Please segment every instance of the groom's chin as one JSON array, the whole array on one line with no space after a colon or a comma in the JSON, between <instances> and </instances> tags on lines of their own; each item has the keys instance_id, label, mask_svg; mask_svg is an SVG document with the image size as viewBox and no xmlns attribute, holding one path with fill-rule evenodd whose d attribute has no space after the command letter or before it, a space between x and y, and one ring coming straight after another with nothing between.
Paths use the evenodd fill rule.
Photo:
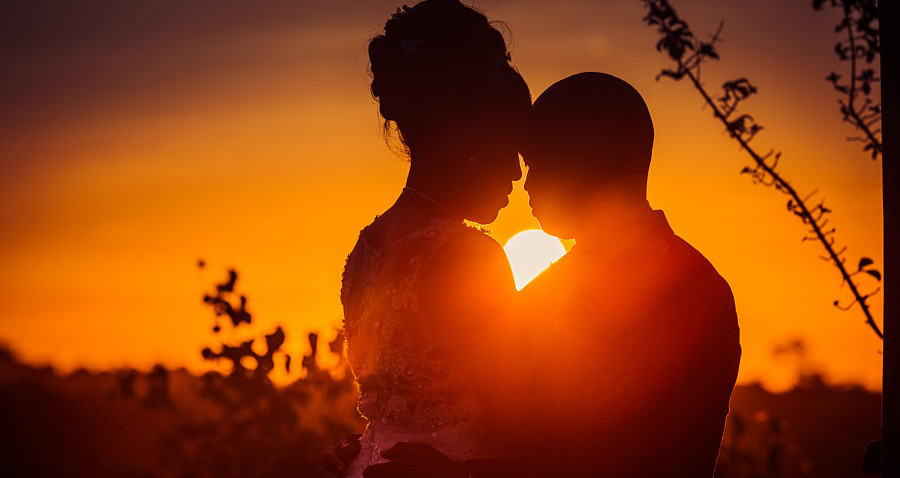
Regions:
<instances>
[{"instance_id":1,"label":"groom's chin","mask_svg":"<svg viewBox=\"0 0 900 478\"><path fill-rule=\"evenodd\" d=\"M537 220L542 231L563 240L574 239L575 235L575 229L572 225L574 218L567 214L556 204L540 204L536 207L530 201L529 203L532 207L532 214Z\"/></svg>"},{"instance_id":2,"label":"groom's chin","mask_svg":"<svg viewBox=\"0 0 900 478\"><path fill-rule=\"evenodd\" d=\"M548 230L541 226L542 231L561 240L571 240L575 239L575 233L568 232L552 229Z\"/></svg>"},{"instance_id":3,"label":"groom's chin","mask_svg":"<svg viewBox=\"0 0 900 478\"><path fill-rule=\"evenodd\" d=\"M546 233L562 240L568 240L576 238L573 228L565 226L562 221L557 221L546 219L536 215L536 219L538 220L541 230Z\"/></svg>"}]
</instances>

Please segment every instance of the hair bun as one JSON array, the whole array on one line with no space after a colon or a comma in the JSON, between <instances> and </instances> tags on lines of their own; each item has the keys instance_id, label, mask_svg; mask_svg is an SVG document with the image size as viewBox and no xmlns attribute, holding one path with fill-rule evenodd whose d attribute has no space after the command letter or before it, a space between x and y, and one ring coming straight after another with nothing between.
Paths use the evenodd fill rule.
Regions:
<instances>
[{"instance_id":1,"label":"hair bun","mask_svg":"<svg viewBox=\"0 0 900 478\"><path fill-rule=\"evenodd\" d=\"M409 124L433 123L436 115L447 115L449 110L460 111L475 108L489 108L496 91L507 88L506 83L514 84L517 91L524 90L530 104L530 96L520 75L509 64L510 59L503 36L482 13L464 5L459 0L425 0L412 7L404 6L398 9L385 24L384 32L371 40L368 51L372 76L371 93L379 102L381 113L385 120L395 122L404 138L409 139L408 131L403 131Z\"/></svg>"}]
</instances>

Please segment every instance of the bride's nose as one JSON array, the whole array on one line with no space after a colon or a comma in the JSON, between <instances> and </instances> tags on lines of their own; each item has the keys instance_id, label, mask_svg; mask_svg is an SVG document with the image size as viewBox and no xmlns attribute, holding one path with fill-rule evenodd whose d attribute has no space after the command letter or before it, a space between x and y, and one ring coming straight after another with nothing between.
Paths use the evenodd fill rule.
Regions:
<instances>
[{"instance_id":1,"label":"bride's nose","mask_svg":"<svg viewBox=\"0 0 900 478\"><path fill-rule=\"evenodd\" d=\"M510 162L510 173L512 174L511 181L518 181L522 179L523 175L518 154L515 155L515 161Z\"/></svg>"},{"instance_id":2,"label":"bride's nose","mask_svg":"<svg viewBox=\"0 0 900 478\"><path fill-rule=\"evenodd\" d=\"M525 181L523 187L526 191L530 193L535 187L537 180L533 171L533 167L529 166Z\"/></svg>"}]
</instances>

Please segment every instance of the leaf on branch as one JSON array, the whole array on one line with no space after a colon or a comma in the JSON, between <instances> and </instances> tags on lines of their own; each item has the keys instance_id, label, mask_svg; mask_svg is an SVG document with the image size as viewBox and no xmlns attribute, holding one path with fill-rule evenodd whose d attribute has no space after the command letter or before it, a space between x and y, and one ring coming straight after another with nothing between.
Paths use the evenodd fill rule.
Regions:
<instances>
[{"instance_id":1,"label":"leaf on branch","mask_svg":"<svg viewBox=\"0 0 900 478\"><path fill-rule=\"evenodd\" d=\"M849 18L845 18L836 26L834 31L837 33L844 29L849 27L850 26L849 22Z\"/></svg>"},{"instance_id":2,"label":"leaf on branch","mask_svg":"<svg viewBox=\"0 0 900 478\"><path fill-rule=\"evenodd\" d=\"M874 263L873 260L867 257L862 257L864 258L861 258L858 266L858 270L862 270L865 267Z\"/></svg>"},{"instance_id":3,"label":"leaf on branch","mask_svg":"<svg viewBox=\"0 0 900 478\"><path fill-rule=\"evenodd\" d=\"M718 54L715 50L714 45L710 43L701 43L700 46L699 52L701 56L704 56L718 60L720 58Z\"/></svg>"},{"instance_id":4,"label":"leaf on branch","mask_svg":"<svg viewBox=\"0 0 900 478\"><path fill-rule=\"evenodd\" d=\"M877 160L878 156L883 153L882 152L881 148L877 147L876 146L875 148L873 143L872 154L872 160Z\"/></svg>"},{"instance_id":5,"label":"leaf on branch","mask_svg":"<svg viewBox=\"0 0 900 478\"><path fill-rule=\"evenodd\" d=\"M674 71L667 69L663 69L657 77L656 76L657 81L662 77L669 77L675 80L681 80L685 74L685 70Z\"/></svg>"},{"instance_id":6,"label":"leaf on branch","mask_svg":"<svg viewBox=\"0 0 900 478\"><path fill-rule=\"evenodd\" d=\"M674 12L666 2L655 0L645 0L645 3L649 9L648 13L644 18L648 25L664 25L665 19L674 17Z\"/></svg>"},{"instance_id":7,"label":"leaf on branch","mask_svg":"<svg viewBox=\"0 0 900 478\"><path fill-rule=\"evenodd\" d=\"M726 127L728 131L735 135L741 135L739 136L747 135L751 138L761 130L762 126L757 125L754 121L753 117L748 114L744 114L730 122L726 122Z\"/></svg>"},{"instance_id":8,"label":"leaf on branch","mask_svg":"<svg viewBox=\"0 0 900 478\"><path fill-rule=\"evenodd\" d=\"M669 33L661 39L659 41L656 47L658 51L666 51L671 58L676 61L681 60L687 50L693 49L693 45L686 35L679 31L674 31Z\"/></svg>"},{"instance_id":9,"label":"leaf on branch","mask_svg":"<svg viewBox=\"0 0 900 478\"><path fill-rule=\"evenodd\" d=\"M866 270L865 272L870 275L874 277L879 281L883 280L882 279L881 273L877 270L871 269L873 270Z\"/></svg>"},{"instance_id":10,"label":"leaf on branch","mask_svg":"<svg viewBox=\"0 0 900 478\"><path fill-rule=\"evenodd\" d=\"M839 57L842 60L847 60L849 59L849 55L847 53L849 49L844 47L842 43L837 43L835 46L835 52Z\"/></svg>"},{"instance_id":11,"label":"leaf on branch","mask_svg":"<svg viewBox=\"0 0 900 478\"><path fill-rule=\"evenodd\" d=\"M865 59L867 63L871 63L874 59L876 54L876 51L870 49L865 52Z\"/></svg>"},{"instance_id":12,"label":"leaf on branch","mask_svg":"<svg viewBox=\"0 0 900 478\"><path fill-rule=\"evenodd\" d=\"M757 93L757 89L751 84L747 78L738 78L740 79L725 82L722 87L725 92L726 96L731 96L738 100L743 100L752 95Z\"/></svg>"}]
</instances>

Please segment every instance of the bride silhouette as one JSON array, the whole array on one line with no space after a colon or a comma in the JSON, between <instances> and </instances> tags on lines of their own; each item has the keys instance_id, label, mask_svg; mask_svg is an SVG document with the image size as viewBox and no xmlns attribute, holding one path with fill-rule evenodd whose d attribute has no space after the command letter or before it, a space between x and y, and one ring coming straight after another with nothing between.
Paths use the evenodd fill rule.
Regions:
<instances>
[{"instance_id":1,"label":"bride silhouette","mask_svg":"<svg viewBox=\"0 0 900 478\"><path fill-rule=\"evenodd\" d=\"M395 203L362 231L346 262L341 295L349 359L359 387L358 409L368 421L358 454L345 473L349 477L360 477L367 466L384 460L379 453L402 441L427 444L455 461L510 457L502 445L508 441L489 434L488 430L501 429L504 417L516 416L501 395L516 394L518 387L480 366L496 356L511 357L515 350L499 350L493 340L500 333L511 333L513 327L501 324L515 292L514 279L502 248L481 230L464 225L464 219L478 223L491 223L506 202L514 181L521 178L518 151L531 102L529 90L520 74L511 66L504 39L484 15L454 0L429 0L398 10L369 45L373 96L377 98L387 131L394 127L408 153L410 165L407 182Z\"/></svg>"}]
</instances>

